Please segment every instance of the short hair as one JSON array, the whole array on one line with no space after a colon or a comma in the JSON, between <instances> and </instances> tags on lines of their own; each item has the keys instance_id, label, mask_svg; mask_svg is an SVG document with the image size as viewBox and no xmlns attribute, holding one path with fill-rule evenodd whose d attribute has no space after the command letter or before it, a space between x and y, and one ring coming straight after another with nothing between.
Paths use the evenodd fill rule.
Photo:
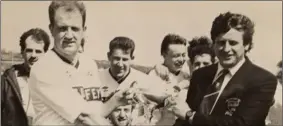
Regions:
<instances>
[{"instance_id":1,"label":"short hair","mask_svg":"<svg viewBox=\"0 0 283 126\"><path fill-rule=\"evenodd\" d=\"M250 18L244 15L236 13L227 12L223 14L221 14L215 18L212 25L211 32L210 31L212 41L215 42L215 39L221 34L227 33L232 27L238 31L242 31L244 32L243 37L243 44L246 45L250 45L250 48L246 51L250 51L253 45L252 40L253 40L254 28L254 24L250 19Z\"/></svg>"},{"instance_id":2,"label":"short hair","mask_svg":"<svg viewBox=\"0 0 283 126\"><path fill-rule=\"evenodd\" d=\"M55 22L55 20L54 19L56 10L61 7L66 7L65 10L67 12L71 12L75 10L76 9L78 9L80 13L82 16L83 24L81 25L85 26L86 18L86 9L84 3L80 1L52 1L50 5L49 6L49 17L50 23L52 26Z\"/></svg>"},{"instance_id":3,"label":"short hair","mask_svg":"<svg viewBox=\"0 0 283 126\"><path fill-rule=\"evenodd\" d=\"M282 60L277 63L277 67L282 68Z\"/></svg>"},{"instance_id":4,"label":"short hair","mask_svg":"<svg viewBox=\"0 0 283 126\"><path fill-rule=\"evenodd\" d=\"M50 39L48 34L43 30L39 28L34 28L29 30L25 32L24 32L20 38L20 42L21 52L23 52L26 48L26 39L30 36L32 36L32 38L38 41L39 41L43 40L44 46L44 51L46 52L48 50L50 43Z\"/></svg>"},{"instance_id":5,"label":"short hair","mask_svg":"<svg viewBox=\"0 0 283 126\"><path fill-rule=\"evenodd\" d=\"M161 55L165 54L168 50L169 45L172 44L181 44L186 46L187 42L185 38L179 35L175 34L167 34L164 38L161 44Z\"/></svg>"},{"instance_id":6,"label":"short hair","mask_svg":"<svg viewBox=\"0 0 283 126\"><path fill-rule=\"evenodd\" d=\"M121 49L125 51L130 51L131 56L133 56L133 55L135 48L135 44L133 40L127 37L121 36L117 36L119 37L116 37L112 40L111 41L109 45L109 49L111 54L114 50L115 49Z\"/></svg>"},{"instance_id":7,"label":"short hair","mask_svg":"<svg viewBox=\"0 0 283 126\"><path fill-rule=\"evenodd\" d=\"M211 60L213 64L215 61L215 55L214 51L212 47L212 42L209 38L205 36L200 36L202 37L196 37L194 38L190 41L189 42L188 51L188 55L190 59L190 62L193 63L194 61L195 56L205 54L209 54L211 56Z\"/></svg>"}]
</instances>

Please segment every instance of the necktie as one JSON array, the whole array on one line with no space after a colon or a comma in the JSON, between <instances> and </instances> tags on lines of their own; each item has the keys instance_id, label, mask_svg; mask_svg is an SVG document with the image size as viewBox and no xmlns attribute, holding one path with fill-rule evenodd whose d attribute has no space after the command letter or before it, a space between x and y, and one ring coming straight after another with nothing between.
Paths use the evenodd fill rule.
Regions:
<instances>
[{"instance_id":1,"label":"necktie","mask_svg":"<svg viewBox=\"0 0 283 126\"><path fill-rule=\"evenodd\" d=\"M229 70L225 69L223 69L219 74L218 76L212 85L210 85L207 89L206 94L203 99L200 106L200 109L203 114L208 115L210 114L213 106L220 92L221 87L223 83L225 77L229 72Z\"/></svg>"}]
</instances>

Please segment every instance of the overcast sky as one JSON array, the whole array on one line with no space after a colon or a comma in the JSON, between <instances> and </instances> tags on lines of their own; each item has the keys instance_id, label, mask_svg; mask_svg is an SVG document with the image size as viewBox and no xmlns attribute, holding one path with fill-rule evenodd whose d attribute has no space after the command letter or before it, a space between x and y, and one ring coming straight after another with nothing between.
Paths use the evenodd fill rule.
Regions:
<instances>
[{"instance_id":1,"label":"overcast sky","mask_svg":"<svg viewBox=\"0 0 283 126\"><path fill-rule=\"evenodd\" d=\"M106 54L108 50L108 43L116 36L127 36L131 38L136 42L135 58L135 63L143 65L152 65L161 62L160 49L161 42L164 36L169 33L176 33L185 37L189 40L195 36L205 35L209 36L210 28L215 17L224 12L228 11L240 13L247 15L255 22L254 48L249 55L254 62L266 68L271 71L275 71L277 62L282 58L282 2L254 1L244 2L240 1L234 2L223 1L219 2L201 1L180 1L176 2L170 1L134 1L123 1L125 2L112 1L104 2L100 1L92 2L85 2L87 9L87 41L85 49L86 53L96 59L107 59ZM1 48L5 48L11 50L19 52L19 38L23 32L31 28L38 27L42 28L50 34L48 28L49 19L48 18L48 11L49 1L40 2L38 1L10 1L1 1Z\"/></svg>"}]
</instances>

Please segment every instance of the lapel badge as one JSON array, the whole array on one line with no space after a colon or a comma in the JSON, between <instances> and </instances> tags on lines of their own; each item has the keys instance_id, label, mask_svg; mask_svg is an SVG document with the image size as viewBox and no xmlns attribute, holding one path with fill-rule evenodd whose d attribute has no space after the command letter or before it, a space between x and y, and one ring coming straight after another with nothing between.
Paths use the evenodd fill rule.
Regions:
<instances>
[{"instance_id":1,"label":"lapel badge","mask_svg":"<svg viewBox=\"0 0 283 126\"><path fill-rule=\"evenodd\" d=\"M236 109L239 105L241 101L239 98L230 98L226 100L227 108L228 109L225 113L225 115L232 116L235 111L236 111Z\"/></svg>"}]
</instances>

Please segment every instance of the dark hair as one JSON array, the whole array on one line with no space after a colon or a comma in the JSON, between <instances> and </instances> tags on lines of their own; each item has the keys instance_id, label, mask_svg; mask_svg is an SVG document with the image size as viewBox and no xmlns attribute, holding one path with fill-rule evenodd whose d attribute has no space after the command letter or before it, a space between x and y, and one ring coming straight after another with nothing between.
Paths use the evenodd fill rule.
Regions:
<instances>
[{"instance_id":1,"label":"dark hair","mask_svg":"<svg viewBox=\"0 0 283 126\"><path fill-rule=\"evenodd\" d=\"M213 64L215 61L215 54L212 47L212 42L209 38L205 36L200 36L202 37L197 37L193 38L190 42L189 40L188 53L188 55L190 59L190 62L193 63L194 61L195 56L205 54L209 54L211 56L211 60Z\"/></svg>"},{"instance_id":2,"label":"dark hair","mask_svg":"<svg viewBox=\"0 0 283 126\"><path fill-rule=\"evenodd\" d=\"M83 38L81 41L81 46L84 51L85 42L85 39Z\"/></svg>"},{"instance_id":3,"label":"dark hair","mask_svg":"<svg viewBox=\"0 0 283 126\"><path fill-rule=\"evenodd\" d=\"M121 49L125 51L130 51L131 56L133 56L133 53L135 49L135 44L133 40L127 37L121 36L117 37L116 37L112 40L111 41L109 47L110 53L112 53L114 49Z\"/></svg>"},{"instance_id":4,"label":"dark hair","mask_svg":"<svg viewBox=\"0 0 283 126\"><path fill-rule=\"evenodd\" d=\"M46 52L48 50L50 43L50 39L48 34L43 30L39 28L34 28L29 30L25 32L24 32L20 38L20 42L21 52L23 52L26 48L26 39L30 36L32 36L32 38L38 41L39 41L43 40L44 46L44 51Z\"/></svg>"},{"instance_id":5,"label":"dark hair","mask_svg":"<svg viewBox=\"0 0 283 126\"><path fill-rule=\"evenodd\" d=\"M181 44L186 46L187 43L185 42L187 42L186 39L181 36L180 36L176 34L169 34L165 36L161 44L161 55L164 55L168 50L168 48L170 44Z\"/></svg>"},{"instance_id":6,"label":"dark hair","mask_svg":"<svg viewBox=\"0 0 283 126\"><path fill-rule=\"evenodd\" d=\"M277 63L277 67L282 68L282 60Z\"/></svg>"},{"instance_id":7,"label":"dark hair","mask_svg":"<svg viewBox=\"0 0 283 126\"><path fill-rule=\"evenodd\" d=\"M214 43L216 38L217 37L221 34L227 33L231 28L235 29L238 31L242 31L244 32L243 37L243 44L246 45L250 45L249 49L246 51L250 51L253 45L252 40L253 40L254 28L254 23L246 16L241 14L235 13L227 12L225 13L220 15L214 19L211 30L211 38Z\"/></svg>"},{"instance_id":8,"label":"dark hair","mask_svg":"<svg viewBox=\"0 0 283 126\"><path fill-rule=\"evenodd\" d=\"M66 7L65 10L65 11L70 12L76 10L74 9L78 9L82 16L83 24L81 25L85 26L86 18L86 9L84 4L82 3L84 2L76 1L63 1L59 0L61 1L52 1L49 7L49 17L50 23L52 26L55 22L55 20L54 19L56 10L61 7Z\"/></svg>"}]
</instances>

